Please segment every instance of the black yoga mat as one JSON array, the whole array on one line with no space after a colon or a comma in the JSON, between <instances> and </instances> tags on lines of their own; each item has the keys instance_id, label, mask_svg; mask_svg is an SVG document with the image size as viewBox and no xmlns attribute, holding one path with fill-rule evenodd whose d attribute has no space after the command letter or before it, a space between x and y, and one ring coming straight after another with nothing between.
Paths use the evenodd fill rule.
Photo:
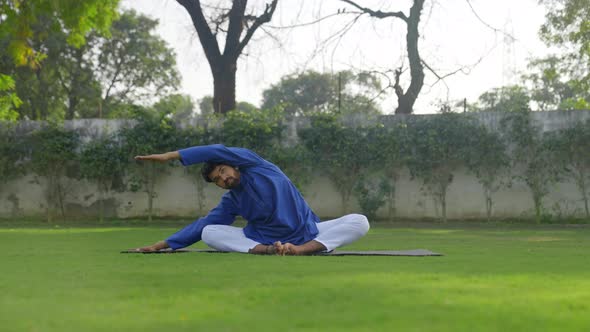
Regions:
<instances>
[{"instance_id":1,"label":"black yoga mat","mask_svg":"<svg viewBox=\"0 0 590 332\"><path fill-rule=\"evenodd\" d=\"M315 256L443 256L442 254L429 251L425 249L414 249L410 250L382 250L360 251L344 251L336 250L326 253L316 253ZM125 250L120 253L149 254L163 254L186 253L227 253L229 252L210 249L180 249L176 250L167 249L153 252L143 252L132 250Z\"/></svg>"}]
</instances>

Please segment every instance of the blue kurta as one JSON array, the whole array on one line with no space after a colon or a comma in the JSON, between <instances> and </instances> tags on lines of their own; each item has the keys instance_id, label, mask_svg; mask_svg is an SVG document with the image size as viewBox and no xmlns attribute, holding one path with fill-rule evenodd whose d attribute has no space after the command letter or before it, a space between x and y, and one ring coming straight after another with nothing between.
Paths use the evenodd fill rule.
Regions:
<instances>
[{"instance_id":1,"label":"blue kurta","mask_svg":"<svg viewBox=\"0 0 590 332\"><path fill-rule=\"evenodd\" d=\"M166 242L173 249L185 247L201 240L201 234L204 227L213 224L223 224L228 225L233 223L238 214L249 222L243 230L246 237L262 244L271 244L277 241L287 242L299 245L314 239L318 233L316 223L320 221L305 201L300 193L288 178L278 167L245 148L226 147L219 144L206 146L198 146L180 150L181 163L185 166L203 162L215 162L238 167L240 172L240 184L223 195L218 206L211 210L208 215L193 222L168 238Z\"/></svg>"}]
</instances>

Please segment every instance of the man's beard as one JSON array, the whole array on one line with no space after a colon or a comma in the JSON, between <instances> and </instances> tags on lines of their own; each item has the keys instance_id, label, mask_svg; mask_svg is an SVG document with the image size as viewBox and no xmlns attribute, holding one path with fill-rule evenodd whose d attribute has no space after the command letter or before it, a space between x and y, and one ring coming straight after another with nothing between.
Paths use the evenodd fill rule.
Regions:
<instances>
[{"instance_id":1,"label":"man's beard","mask_svg":"<svg viewBox=\"0 0 590 332\"><path fill-rule=\"evenodd\" d=\"M236 178L230 177L232 178L228 178L225 183L227 189L233 189L239 186L240 182L240 180Z\"/></svg>"}]
</instances>

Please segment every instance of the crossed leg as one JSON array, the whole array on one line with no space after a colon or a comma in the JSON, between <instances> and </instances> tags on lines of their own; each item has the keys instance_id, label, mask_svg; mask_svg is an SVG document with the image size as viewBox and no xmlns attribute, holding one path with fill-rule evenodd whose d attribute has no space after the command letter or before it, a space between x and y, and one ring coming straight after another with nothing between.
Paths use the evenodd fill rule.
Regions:
<instances>
[{"instance_id":1,"label":"crossed leg","mask_svg":"<svg viewBox=\"0 0 590 332\"><path fill-rule=\"evenodd\" d=\"M351 214L332 220L318 223L317 226L319 231L318 235L315 239L303 244L299 245L277 241L271 245L264 245L248 238L244 234L242 229L237 227L222 225L211 225L204 227L202 235L202 240L209 246L217 250L257 254L278 255L308 255L316 252L331 251L341 246L354 242L367 233L369 229L369 224L365 216L358 214Z\"/></svg>"}]
</instances>

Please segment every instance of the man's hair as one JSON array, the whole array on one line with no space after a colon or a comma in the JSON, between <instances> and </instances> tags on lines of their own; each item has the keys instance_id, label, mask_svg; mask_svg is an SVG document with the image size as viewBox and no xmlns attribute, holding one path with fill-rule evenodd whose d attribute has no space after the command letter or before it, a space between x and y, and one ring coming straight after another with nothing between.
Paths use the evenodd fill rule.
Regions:
<instances>
[{"instance_id":1,"label":"man's hair","mask_svg":"<svg viewBox=\"0 0 590 332\"><path fill-rule=\"evenodd\" d=\"M208 162L206 163L204 163L201 169L201 173L204 180L207 182L211 183L212 181L209 177L209 175L215 168L216 167L222 163Z\"/></svg>"}]
</instances>

